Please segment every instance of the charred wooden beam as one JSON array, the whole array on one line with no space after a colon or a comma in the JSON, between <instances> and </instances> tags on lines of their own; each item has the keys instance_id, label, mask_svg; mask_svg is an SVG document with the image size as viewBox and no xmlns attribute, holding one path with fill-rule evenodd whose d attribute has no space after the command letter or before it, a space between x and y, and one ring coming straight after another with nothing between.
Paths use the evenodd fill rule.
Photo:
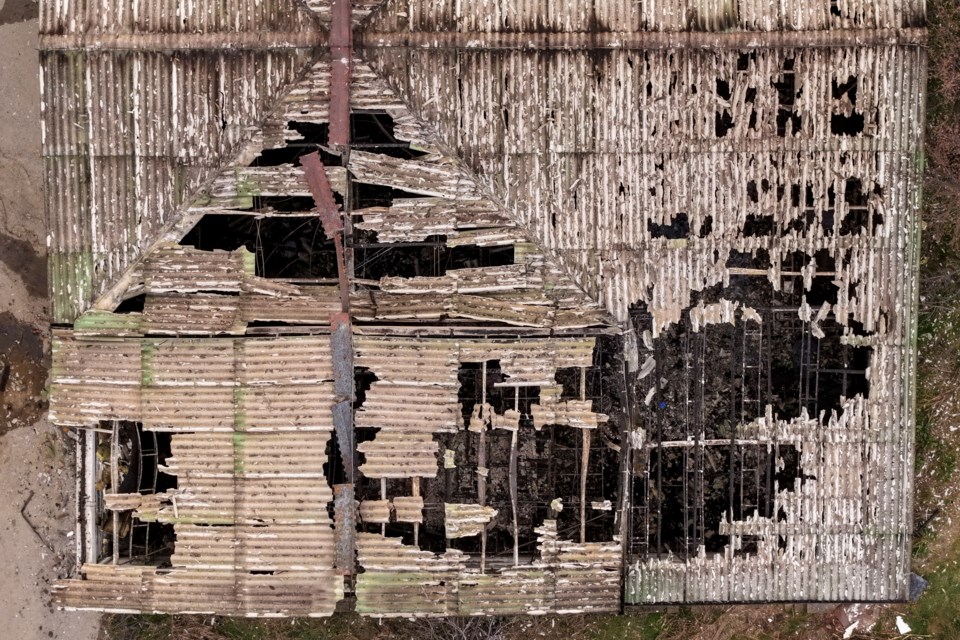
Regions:
<instances>
[{"instance_id":1,"label":"charred wooden beam","mask_svg":"<svg viewBox=\"0 0 960 640\"><path fill-rule=\"evenodd\" d=\"M477 471L478 491L478 501L481 506L486 506L486 479L487 471L486 467L487 463L486 424L481 424L479 434ZM481 574L485 572L487 539L487 530L485 526L481 533L481 553L480 566ZM486 405L487 401L486 386L487 388L487 364L485 360L482 365L481 400L482 405Z\"/></svg>"},{"instance_id":2,"label":"charred wooden beam","mask_svg":"<svg viewBox=\"0 0 960 640\"><path fill-rule=\"evenodd\" d=\"M586 543L586 503L587 481L589 465L591 438L591 430L583 427L582 432L582 442L580 476L580 503L579 507L580 529L580 543ZM586 401L586 367L580 367L580 401Z\"/></svg>"}]
</instances>

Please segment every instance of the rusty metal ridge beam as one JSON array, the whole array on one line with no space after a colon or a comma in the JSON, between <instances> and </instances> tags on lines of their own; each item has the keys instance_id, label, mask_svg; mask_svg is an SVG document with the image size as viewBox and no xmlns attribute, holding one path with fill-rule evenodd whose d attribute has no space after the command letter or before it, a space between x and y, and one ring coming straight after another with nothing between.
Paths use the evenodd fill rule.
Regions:
<instances>
[{"instance_id":1,"label":"rusty metal ridge beam","mask_svg":"<svg viewBox=\"0 0 960 640\"><path fill-rule=\"evenodd\" d=\"M300 163L303 168L325 235L334 241L337 259L339 288L341 300L341 310L345 313L349 313L350 307L350 290L349 279L346 268L343 234L344 230L343 219L337 205L324 167L317 151L300 157Z\"/></svg>"},{"instance_id":2,"label":"rusty metal ridge beam","mask_svg":"<svg viewBox=\"0 0 960 640\"><path fill-rule=\"evenodd\" d=\"M350 87L352 71L353 39L351 23L351 0L333 0L331 11L332 17L330 32L331 67L329 117L329 143L335 148L342 150L348 147L350 140Z\"/></svg>"},{"instance_id":3,"label":"rusty metal ridge beam","mask_svg":"<svg viewBox=\"0 0 960 640\"><path fill-rule=\"evenodd\" d=\"M267 31L212 33L81 33L61 35L55 34L40 35L39 48L43 51L91 50L173 51L192 50L253 50L310 49L324 45L327 40L326 33L319 29L291 32Z\"/></svg>"},{"instance_id":4,"label":"rusty metal ridge beam","mask_svg":"<svg viewBox=\"0 0 960 640\"><path fill-rule=\"evenodd\" d=\"M491 50L523 50L554 49L562 50L605 49L742 49L765 48L812 48L899 45L924 45L927 40L927 30L922 28L898 29L847 29L843 30L746 32L741 31L719 32L633 32L511 33L463 32L360 32L357 37L357 46L372 48L392 48Z\"/></svg>"}]
</instances>

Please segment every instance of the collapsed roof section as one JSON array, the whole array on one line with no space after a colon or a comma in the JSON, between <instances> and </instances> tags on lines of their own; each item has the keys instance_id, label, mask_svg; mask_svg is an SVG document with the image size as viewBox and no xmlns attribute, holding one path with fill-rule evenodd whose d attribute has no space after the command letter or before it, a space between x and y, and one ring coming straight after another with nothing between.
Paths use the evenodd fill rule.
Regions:
<instances>
[{"instance_id":1,"label":"collapsed roof section","mask_svg":"<svg viewBox=\"0 0 960 640\"><path fill-rule=\"evenodd\" d=\"M74 148L48 154L62 207L49 201L56 320L51 416L55 423L82 429L78 575L53 590L62 606L121 611L194 612L242 615L330 615L341 601L374 617L614 611L621 603L788 600L886 600L904 597L909 569L913 349L919 136L923 89L922 4L804 3L772 9L753 2L569 3L545 15L539 3L501 2L496 11L449 2L310 2L297 9L225 25L201 2L191 31L162 20L174 9L160 6L150 20L117 7L114 30L45 35L44 77L97 62L133 64L134 91L84 102L46 86L45 123L51 141L86 132ZM170 150L166 129L197 121L214 133ZM216 74L245 55L267 79L227 81ZM94 162L98 148L124 150L117 170ZM151 174L143 158L176 168L188 181ZM140 57L158 64L159 88L137 72ZM351 26L363 46L347 56ZM224 106L234 90L238 116Z\"/></svg>"},{"instance_id":2,"label":"collapsed roof section","mask_svg":"<svg viewBox=\"0 0 960 640\"><path fill-rule=\"evenodd\" d=\"M909 562L915 276L924 76L923 3L780 3L679 2L570 4L546 13L523 1L502 3L498 10L391 0L371 20L361 39L366 56L420 116L438 124L441 140L475 170L486 188L519 213L521 224L613 315L636 332L638 348L625 351L638 375L629 467L633 470L625 600L632 603L903 598Z\"/></svg>"}]
</instances>

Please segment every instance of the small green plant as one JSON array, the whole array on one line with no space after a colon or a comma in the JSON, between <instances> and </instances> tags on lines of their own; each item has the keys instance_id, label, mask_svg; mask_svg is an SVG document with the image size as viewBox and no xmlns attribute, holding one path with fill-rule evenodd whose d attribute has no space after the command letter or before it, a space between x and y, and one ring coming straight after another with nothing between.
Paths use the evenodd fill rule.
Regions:
<instances>
[{"instance_id":1,"label":"small green plant","mask_svg":"<svg viewBox=\"0 0 960 640\"><path fill-rule=\"evenodd\" d=\"M664 626L664 618L662 614L654 613L641 616L628 615L604 618L599 620L593 628L588 637L592 640L655 640L659 638Z\"/></svg>"}]
</instances>

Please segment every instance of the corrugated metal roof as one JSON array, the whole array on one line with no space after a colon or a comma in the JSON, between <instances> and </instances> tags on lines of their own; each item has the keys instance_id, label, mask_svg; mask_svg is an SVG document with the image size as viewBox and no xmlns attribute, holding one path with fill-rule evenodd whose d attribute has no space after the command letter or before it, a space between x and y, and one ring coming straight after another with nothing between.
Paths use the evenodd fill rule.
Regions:
<instances>
[{"instance_id":1,"label":"corrugated metal roof","mask_svg":"<svg viewBox=\"0 0 960 640\"><path fill-rule=\"evenodd\" d=\"M330 571L294 571L271 574L241 574L236 572L200 569L177 569L158 571L153 567L142 566L84 565L80 571L86 579L61 582L54 586L54 598L60 605L68 607L94 607L107 612L130 613L152 612L161 613L171 612L228 615L301 616L331 615L335 604L343 596L343 578Z\"/></svg>"},{"instance_id":2,"label":"corrugated metal roof","mask_svg":"<svg viewBox=\"0 0 960 640\"><path fill-rule=\"evenodd\" d=\"M376 534L359 534L358 555L360 563L366 570L357 577L357 610L364 615L391 617L608 612L618 610L620 595L620 545L616 543L591 543L577 544L557 539L556 520L547 520L538 530L537 558L532 563L482 574L476 569L466 569L464 556L458 552L437 555L405 545L397 538L390 538ZM484 509L474 505L456 505L462 509Z\"/></svg>"},{"instance_id":3,"label":"corrugated metal roof","mask_svg":"<svg viewBox=\"0 0 960 640\"><path fill-rule=\"evenodd\" d=\"M616 52L503 52L383 49L370 47L366 51L377 67L397 81L396 87L423 119L437 123L443 140L483 176L484 186L517 211L542 246L617 318L625 318L629 305L644 301L655 315L657 329L677 320L680 310L690 305L690 291L727 281L726 261L731 252L767 251L774 266L770 276L776 288L780 258L796 250L811 249L809 233L789 227L807 203L782 203L783 191L799 179L803 190L812 189L814 210L835 209L828 199L836 195L835 220L847 215L849 179L882 189L882 196L870 198L870 209L887 216L875 236L842 243L824 233L815 241L840 259L852 250L843 279L853 282L868 278L876 253L899 227L896 219L899 174L881 172L900 152L910 155L918 148L923 55L916 47L894 47L740 51ZM845 82L857 77L857 112L865 115L863 134L853 137L832 133L832 115L853 108L832 97L832 84ZM797 114L800 130L778 136L779 99L776 86L787 74L795 83L797 95L789 110ZM649 224L667 225L681 212L689 217L689 227L699 233L709 216L713 231L677 243L655 236ZM853 297L842 286L838 306L873 331L875 318L867 296ZM748 215L771 214L782 237L746 237L740 232ZM753 202L747 193L749 183L781 186L767 189ZM725 112L731 116L731 128L720 138L715 121ZM729 100L717 94L720 80L729 86ZM785 60L792 60L793 70L784 72ZM680 76L691 79L683 84L670 81Z\"/></svg>"},{"instance_id":4,"label":"corrugated metal roof","mask_svg":"<svg viewBox=\"0 0 960 640\"><path fill-rule=\"evenodd\" d=\"M876 0L844 0L834 3L824 1L786 0L773 4L766 0L664 0L640 3L630 0L573 0L551 3L548 12L540 0L499 0L494 3L461 3L426 0L388 0L371 18L366 30L371 33L400 31L489 33L495 32L532 33L546 32L569 33L585 32L610 33L642 31L724 31L732 29L751 31L900 28L924 24L925 1L909 0L893 3Z\"/></svg>"},{"instance_id":5,"label":"corrugated metal roof","mask_svg":"<svg viewBox=\"0 0 960 640\"><path fill-rule=\"evenodd\" d=\"M693 293L745 274L726 262L738 252L770 258L765 277L776 290L783 284L782 257L825 250L836 262L837 302L829 308L799 307L800 319L816 328L826 312L871 332L870 397L846 400L839 418L756 421L756 441L793 442L811 479L775 496L776 518L749 517L720 525L733 541L721 555L631 559L626 595L628 603L790 599L891 599L903 597L909 560L911 459L911 354L905 352L913 320L916 215L923 92L923 0L894 4L857 0L828 3L692 0L542 4L526 0L468 4L391 0L367 24L364 57L353 61L351 108L390 114L395 138L426 154L409 160L352 149L345 167L325 168L332 189L344 196L350 180L426 195L352 213L355 225L388 244L444 236L447 247L513 245L514 265L358 283L350 301L356 322L413 322L450 338L354 337L355 365L376 376L355 416L356 427L378 432L356 447L361 477L413 479L413 490L358 504L364 523L424 523L419 481L440 470L438 434L456 434L462 426L459 373L464 364L497 361L506 386L540 387L531 411L534 424L593 429L606 420L588 400L563 400L557 369L594 366L595 338L470 339L455 319L541 330L543 334L628 321L630 307L642 303L653 317L650 339L680 320L700 331L734 318L735 301L691 308ZM331 60L310 50L331 18L328 3L242 5L233 14L201 2L182 13L168 2L143 7L50 1L42 7L44 149L47 165L55 321L77 323L55 337L50 418L61 425L93 426L104 420L129 420L173 435L166 470L178 476L178 489L136 498L106 494L107 507L175 525L179 537L171 569L84 565L82 576L54 588L59 603L117 610L273 615L328 615L343 594L345 530L355 530L353 490L338 492L336 531L328 513L334 495L324 469L333 428L332 403L349 413L349 393L335 393L327 320L340 307L336 288L300 286L257 277L247 252L208 252L170 244L205 213L276 216L275 210L252 211L254 197L311 195L299 166L248 167L260 151L303 140L289 122L324 124L330 120ZM382 535L358 532L357 609L371 616L613 611L618 607L622 545L563 541L550 519L539 528L538 560L482 575L455 549L440 556ZM257 339L248 335L252 321L300 324L286 330L323 335ZM490 403L477 405L494 428L521 429L517 407L498 416ZM878 223L853 236L839 227L854 205ZM143 313L111 314L120 298L146 294ZM454 532L480 533L476 523L454 509L448 519ZM747 216L769 216L775 233L746 233ZM836 130L835 119L863 117L857 134ZM756 555L734 553L746 535L760 537ZM354 2L354 25L360 25L376 2ZM662 237L682 214L689 228L681 237ZM806 290L819 272L813 259L800 272ZM99 309L80 315L105 290Z\"/></svg>"}]
</instances>

